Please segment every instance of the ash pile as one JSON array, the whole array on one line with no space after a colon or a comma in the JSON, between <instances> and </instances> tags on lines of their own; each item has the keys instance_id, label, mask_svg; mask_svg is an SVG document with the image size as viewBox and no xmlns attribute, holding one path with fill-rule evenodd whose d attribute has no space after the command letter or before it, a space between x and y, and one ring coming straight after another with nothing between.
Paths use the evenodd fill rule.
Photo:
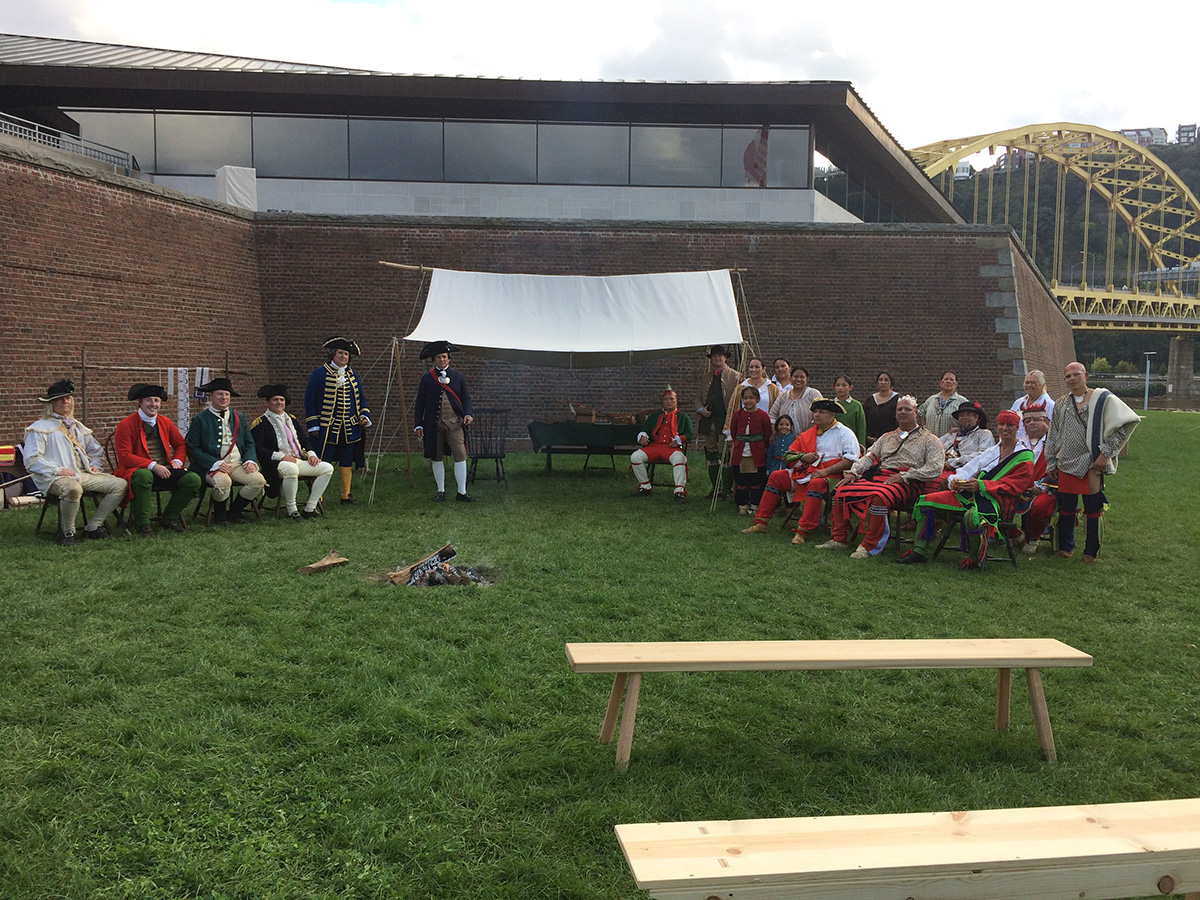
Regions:
<instances>
[{"instance_id":1,"label":"ash pile","mask_svg":"<svg viewBox=\"0 0 1200 900\"><path fill-rule=\"evenodd\" d=\"M413 564L399 567L395 572L388 573L387 578L394 585L402 584L410 586L425 587L445 585L490 584L495 581L487 570L474 567L459 567L450 564L450 560L455 558L457 554L453 547L447 544L443 548Z\"/></svg>"}]
</instances>

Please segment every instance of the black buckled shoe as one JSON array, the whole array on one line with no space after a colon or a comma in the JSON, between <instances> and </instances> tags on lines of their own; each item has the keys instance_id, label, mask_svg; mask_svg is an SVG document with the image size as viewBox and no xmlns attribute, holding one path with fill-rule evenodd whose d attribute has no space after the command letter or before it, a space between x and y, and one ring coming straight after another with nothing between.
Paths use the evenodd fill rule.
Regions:
<instances>
[{"instance_id":1,"label":"black buckled shoe","mask_svg":"<svg viewBox=\"0 0 1200 900\"><path fill-rule=\"evenodd\" d=\"M156 539L158 536L151 525L148 523L138 527L137 532L140 537L147 538L152 538Z\"/></svg>"},{"instance_id":2,"label":"black buckled shoe","mask_svg":"<svg viewBox=\"0 0 1200 900\"><path fill-rule=\"evenodd\" d=\"M471 496L467 493L458 493L455 498L456 502L464 502L469 503L478 502L477 499Z\"/></svg>"},{"instance_id":3,"label":"black buckled shoe","mask_svg":"<svg viewBox=\"0 0 1200 900\"><path fill-rule=\"evenodd\" d=\"M437 491L433 499L433 502L440 503L445 501L445 491Z\"/></svg>"}]
</instances>

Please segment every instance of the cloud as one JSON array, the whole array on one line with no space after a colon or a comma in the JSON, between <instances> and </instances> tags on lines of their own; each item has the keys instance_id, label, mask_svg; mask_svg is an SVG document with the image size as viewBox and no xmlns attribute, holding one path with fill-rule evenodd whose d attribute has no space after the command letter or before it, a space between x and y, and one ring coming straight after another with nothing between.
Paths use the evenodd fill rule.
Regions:
<instances>
[{"instance_id":1,"label":"cloud","mask_svg":"<svg viewBox=\"0 0 1200 900\"><path fill-rule=\"evenodd\" d=\"M1164 45L1154 52L1152 76L1139 66L1146 60L1121 46L1121 23L1081 13L1077 4L1044 0L1031 15L1014 15L993 5L961 4L935 15L891 0L863 0L847 6L818 5L797 0L608 0L601 2L546 0L373 0L174 0L131 14L126 0L0 0L0 31L323 64L390 72L547 79L746 80L849 80L884 125L906 146L1041 122L1073 120L1109 128L1174 125L1197 120L1200 111L1185 90L1150 90L1147 84L1190 84L1193 55ZM1154 15L1183 35L1200 22L1200 6L1192 0L1159 0Z\"/></svg>"}]
</instances>

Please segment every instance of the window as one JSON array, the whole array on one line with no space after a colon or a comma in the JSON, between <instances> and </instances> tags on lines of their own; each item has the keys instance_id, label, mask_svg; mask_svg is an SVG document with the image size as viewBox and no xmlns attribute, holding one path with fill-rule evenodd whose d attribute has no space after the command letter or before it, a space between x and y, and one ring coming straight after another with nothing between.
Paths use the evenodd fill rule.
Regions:
<instances>
[{"instance_id":1,"label":"window","mask_svg":"<svg viewBox=\"0 0 1200 900\"><path fill-rule=\"evenodd\" d=\"M185 175L213 175L218 168L227 165L248 167L252 165L250 117L245 115L158 113L157 117L156 136L156 172Z\"/></svg>"},{"instance_id":2,"label":"window","mask_svg":"<svg viewBox=\"0 0 1200 900\"><path fill-rule=\"evenodd\" d=\"M142 171L155 172L155 150L154 114L146 112L95 112L67 111L71 118L80 124L80 138L132 153Z\"/></svg>"},{"instance_id":3,"label":"window","mask_svg":"<svg viewBox=\"0 0 1200 900\"><path fill-rule=\"evenodd\" d=\"M443 177L442 147L443 139L443 126L441 121L413 121L362 119L351 119L349 129L349 153L350 177L359 179L422 181L441 181Z\"/></svg>"},{"instance_id":4,"label":"window","mask_svg":"<svg viewBox=\"0 0 1200 900\"><path fill-rule=\"evenodd\" d=\"M531 123L459 122L446 121L445 126L445 179L449 181L476 182L531 183L536 182L537 168L537 126Z\"/></svg>"},{"instance_id":5,"label":"window","mask_svg":"<svg viewBox=\"0 0 1200 900\"><path fill-rule=\"evenodd\" d=\"M276 117L255 115L253 121L254 151L254 166L260 177L343 178L348 178L348 153L347 120L342 118Z\"/></svg>"},{"instance_id":6,"label":"window","mask_svg":"<svg viewBox=\"0 0 1200 900\"><path fill-rule=\"evenodd\" d=\"M721 178L721 131L719 127L635 126L630 130L630 183L636 185L719 186Z\"/></svg>"},{"instance_id":7,"label":"window","mask_svg":"<svg viewBox=\"0 0 1200 900\"><path fill-rule=\"evenodd\" d=\"M625 185L629 182L629 127L625 125L596 125L542 124L538 127L538 182L554 184Z\"/></svg>"}]
</instances>

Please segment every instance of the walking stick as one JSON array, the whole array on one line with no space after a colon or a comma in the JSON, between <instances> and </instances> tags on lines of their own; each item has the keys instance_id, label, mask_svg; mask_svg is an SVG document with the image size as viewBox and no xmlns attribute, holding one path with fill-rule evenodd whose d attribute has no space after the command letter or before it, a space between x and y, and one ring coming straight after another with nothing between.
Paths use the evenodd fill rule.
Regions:
<instances>
[{"instance_id":1,"label":"walking stick","mask_svg":"<svg viewBox=\"0 0 1200 900\"><path fill-rule=\"evenodd\" d=\"M729 461L732 451L732 441L727 439L723 441L720 457L717 479L710 502L710 513L715 512L716 507L722 485L724 472L729 465Z\"/></svg>"}]
</instances>

